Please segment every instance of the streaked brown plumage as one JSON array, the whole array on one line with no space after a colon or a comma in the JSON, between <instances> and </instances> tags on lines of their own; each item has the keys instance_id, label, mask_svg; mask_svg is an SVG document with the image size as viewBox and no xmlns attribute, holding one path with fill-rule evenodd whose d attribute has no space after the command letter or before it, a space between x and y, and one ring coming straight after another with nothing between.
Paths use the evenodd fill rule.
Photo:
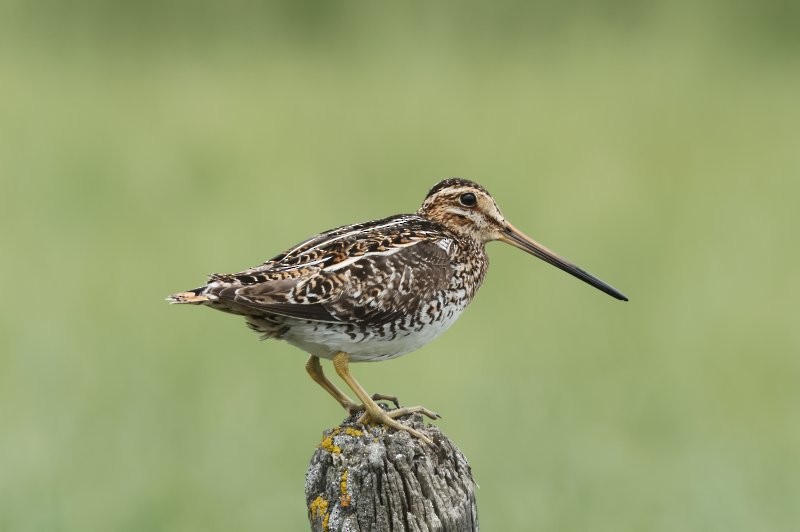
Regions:
<instances>
[{"instance_id":1,"label":"streaked brown plumage","mask_svg":"<svg viewBox=\"0 0 800 532\"><path fill-rule=\"evenodd\" d=\"M489 263L483 246L491 240L502 240L547 261L616 298L626 300L622 294L533 241L507 223L487 190L466 179L451 178L434 185L416 214L393 216L385 219L337 228L312 237L261 265L233 274L212 274L206 286L169 296L172 303L205 305L218 310L244 316L249 326L267 338L283 339L311 354L306 367L310 375L348 410L365 409L361 422L374 421L407 431L427 441L424 436L392 419L407 412L420 411L433 418L439 417L421 406L384 412L350 374L347 362L380 360L396 357L414 350L434 339L451 325L474 296L484 278ZM362 401L360 405L353 402L323 375L318 358L332 359L337 372Z\"/></svg>"}]
</instances>

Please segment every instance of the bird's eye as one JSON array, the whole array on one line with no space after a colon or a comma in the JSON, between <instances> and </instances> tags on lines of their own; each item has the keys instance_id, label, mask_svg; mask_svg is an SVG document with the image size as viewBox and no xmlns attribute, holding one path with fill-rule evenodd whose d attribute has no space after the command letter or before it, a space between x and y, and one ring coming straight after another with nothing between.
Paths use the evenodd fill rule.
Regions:
<instances>
[{"instance_id":1,"label":"bird's eye","mask_svg":"<svg viewBox=\"0 0 800 532\"><path fill-rule=\"evenodd\" d=\"M476 196L472 193L465 193L460 196L460 203L465 206L470 207L474 207L477 202Z\"/></svg>"}]
</instances>

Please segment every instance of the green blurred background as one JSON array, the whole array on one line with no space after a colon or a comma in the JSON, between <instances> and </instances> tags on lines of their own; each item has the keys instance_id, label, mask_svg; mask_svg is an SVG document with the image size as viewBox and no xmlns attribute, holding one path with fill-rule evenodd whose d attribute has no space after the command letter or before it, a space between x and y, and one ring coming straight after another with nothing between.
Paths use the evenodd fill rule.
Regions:
<instances>
[{"instance_id":1,"label":"green blurred background","mask_svg":"<svg viewBox=\"0 0 800 532\"><path fill-rule=\"evenodd\" d=\"M202 283L206 274L250 267L323 228L415 210L430 186L447 175L469 176L486 186L515 225L631 296L622 304L501 243L490 245L492 268L477 301L444 337L407 358L353 368L367 388L431 407L445 416L438 424L467 454L479 485L479 518L486 531L787 531L800 529L800 337L797 276L800 178L800 6L794 1L422 2L135 2L18 0L0 3L0 211L4 303L0 312L0 531L91 531L306 530L303 472L323 429L339 423L343 412L303 371L304 354L280 342L260 343L239 319L203 309L169 307L164 296Z\"/></svg>"}]
</instances>

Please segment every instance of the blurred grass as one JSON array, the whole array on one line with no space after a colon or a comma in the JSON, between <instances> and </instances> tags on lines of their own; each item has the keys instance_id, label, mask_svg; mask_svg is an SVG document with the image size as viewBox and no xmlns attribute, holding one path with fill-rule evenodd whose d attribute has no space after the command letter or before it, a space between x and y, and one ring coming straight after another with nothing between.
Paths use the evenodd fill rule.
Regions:
<instances>
[{"instance_id":1,"label":"blurred grass","mask_svg":"<svg viewBox=\"0 0 800 532\"><path fill-rule=\"evenodd\" d=\"M251 266L320 229L415 209L432 183L448 175L468 176L487 186L513 223L627 293L632 302L622 305L502 244L491 245L492 270L476 302L447 336L407 358L354 368L366 387L432 407L444 415L441 425L470 458L479 485L480 520L486 530L620 531L796 530L800 524L800 419L797 248L800 94L798 11L795 3L656 2L457 4L418 4L415 8L354 3L83 3L3 2L0 7L0 195L6 305L0 311L0 530L305 530L301 475L321 430L340 421L341 411L304 375L304 354L280 343L260 343L234 317L165 305L164 295L202 283L205 274Z\"/></svg>"}]
</instances>

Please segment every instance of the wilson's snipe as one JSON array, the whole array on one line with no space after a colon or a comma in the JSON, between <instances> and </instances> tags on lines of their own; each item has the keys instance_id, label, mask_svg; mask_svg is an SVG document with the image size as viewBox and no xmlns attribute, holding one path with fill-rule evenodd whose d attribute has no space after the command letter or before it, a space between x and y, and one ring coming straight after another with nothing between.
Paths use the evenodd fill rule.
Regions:
<instances>
[{"instance_id":1,"label":"wilson's snipe","mask_svg":"<svg viewBox=\"0 0 800 532\"><path fill-rule=\"evenodd\" d=\"M432 188L417 213L337 228L313 237L266 262L236 274L211 274L207 285L170 296L169 301L182 304L198 304L245 317L248 326L266 337L284 340L310 354L306 368L311 377L349 411L364 410L360 423L376 422L407 431L427 442L426 436L397 422L395 418L410 412L421 412L434 419L439 416L422 407L399 408L388 413L374 402L383 396L370 396L349 372L348 362L386 360L414 351L440 335L454 322L474 296L486 274L488 263L484 245L498 239L528 252L620 300L628 300L622 293L572 264L520 232L505 220L492 197L484 188L466 179L453 178L442 181ZM331 359L337 373L356 395L362 404L355 403L325 377L318 358Z\"/></svg>"}]
</instances>

